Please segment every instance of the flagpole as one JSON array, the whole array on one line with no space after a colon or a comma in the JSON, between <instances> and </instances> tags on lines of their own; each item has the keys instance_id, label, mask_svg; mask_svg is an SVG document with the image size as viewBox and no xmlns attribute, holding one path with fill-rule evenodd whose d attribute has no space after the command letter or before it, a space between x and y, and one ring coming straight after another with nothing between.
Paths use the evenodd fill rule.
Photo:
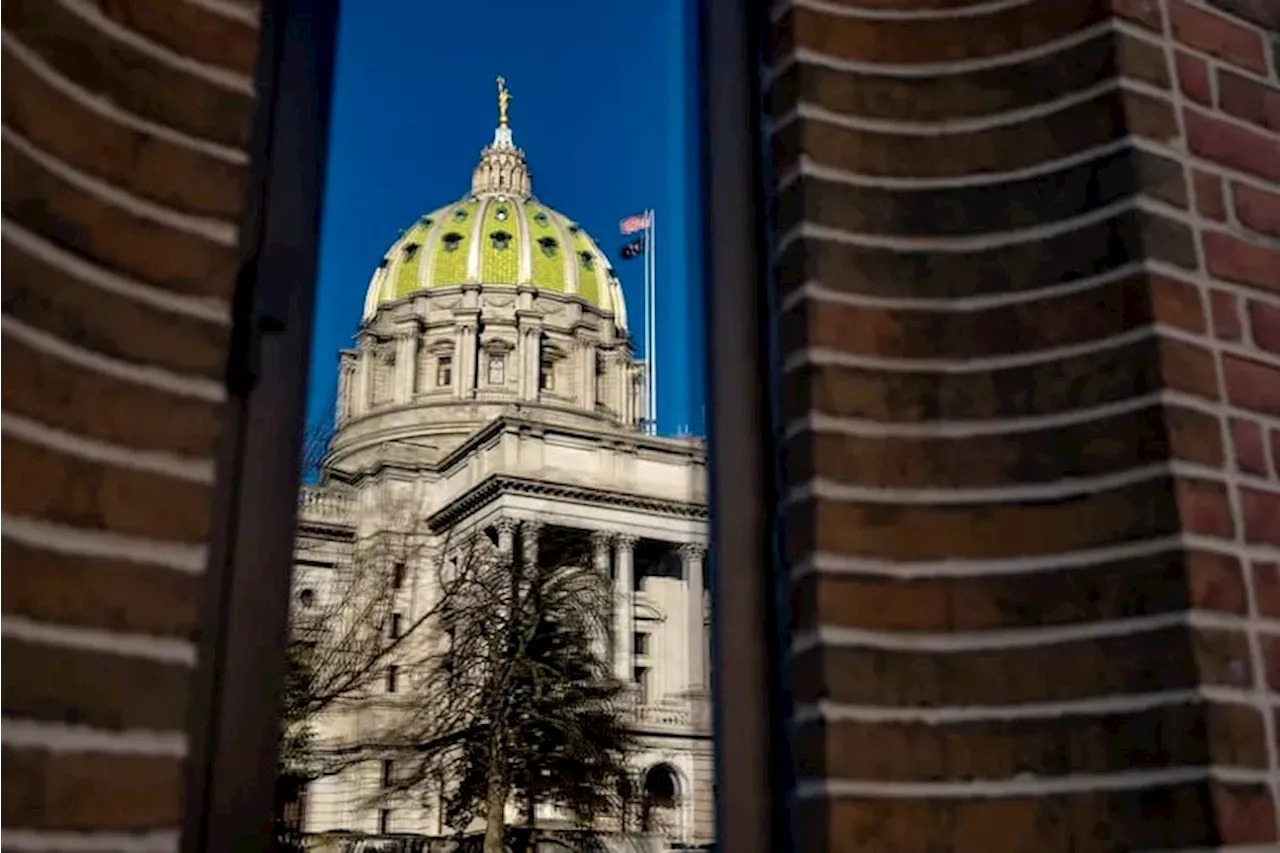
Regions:
<instances>
[{"instance_id":1,"label":"flagpole","mask_svg":"<svg viewBox=\"0 0 1280 853\"><path fill-rule=\"evenodd\" d=\"M648 293L649 327L649 339L647 357L649 365L648 400L650 434L657 435L657 341L656 318L656 254L655 250L656 216L654 209L650 209L647 216L648 226L646 251Z\"/></svg>"}]
</instances>

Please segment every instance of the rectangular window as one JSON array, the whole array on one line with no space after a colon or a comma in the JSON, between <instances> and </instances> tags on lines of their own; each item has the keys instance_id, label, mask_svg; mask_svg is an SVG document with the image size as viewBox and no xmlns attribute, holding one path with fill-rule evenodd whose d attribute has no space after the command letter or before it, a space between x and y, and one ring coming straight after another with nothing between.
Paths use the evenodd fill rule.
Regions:
<instances>
[{"instance_id":1,"label":"rectangular window","mask_svg":"<svg viewBox=\"0 0 1280 853\"><path fill-rule=\"evenodd\" d=\"M539 380L540 382L540 390L547 391L553 391L555 388L555 378L554 365L550 362L545 361L541 363Z\"/></svg>"},{"instance_id":2,"label":"rectangular window","mask_svg":"<svg viewBox=\"0 0 1280 853\"><path fill-rule=\"evenodd\" d=\"M394 564L393 571L393 588L397 590L402 589L406 574L406 565L403 561L399 561Z\"/></svg>"},{"instance_id":3,"label":"rectangular window","mask_svg":"<svg viewBox=\"0 0 1280 853\"><path fill-rule=\"evenodd\" d=\"M398 673L398 668L395 664L387 666L386 677L386 692L389 694L395 693L397 689Z\"/></svg>"},{"instance_id":4,"label":"rectangular window","mask_svg":"<svg viewBox=\"0 0 1280 853\"><path fill-rule=\"evenodd\" d=\"M394 780L393 773L393 760L387 759L382 761L382 779L381 784L383 788L388 788L392 786Z\"/></svg>"},{"instance_id":5,"label":"rectangular window","mask_svg":"<svg viewBox=\"0 0 1280 853\"><path fill-rule=\"evenodd\" d=\"M650 671L648 667L635 667L633 673L634 680L638 688L637 693L638 701L642 704L648 704L649 700L649 673Z\"/></svg>"},{"instance_id":6,"label":"rectangular window","mask_svg":"<svg viewBox=\"0 0 1280 853\"><path fill-rule=\"evenodd\" d=\"M391 830L391 809L381 809L379 813L379 827L378 832L381 834L388 834Z\"/></svg>"},{"instance_id":7,"label":"rectangular window","mask_svg":"<svg viewBox=\"0 0 1280 853\"><path fill-rule=\"evenodd\" d=\"M636 655L644 656L649 654L649 634L644 632L636 632L633 636L634 651Z\"/></svg>"},{"instance_id":8,"label":"rectangular window","mask_svg":"<svg viewBox=\"0 0 1280 853\"><path fill-rule=\"evenodd\" d=\"M501 385L505 383L505 356L501 354L489 354L487 364L487 380L489 385Z\"/></svg>"},{"instance_id":9,"label":"rectangular window","mask_svg":"<svg viewBox=\"0 0 1280 853\"><path fill-rule=\"evenodd\" d=\"M437 387L446 387L451 385L452 379L452 356L442 356L437 359L436 381Z\"/></svg>"},{"instance_id":10,"label":"rectangular window","mask_svg":"<svg viewBox=\"0 0 1280 853\"><path fill-rule=\"evenodd\" d=\"M390 637L393 639L397 639L401 636L402 628L402 616L398 613L393 613L391 617L390 632Z\"/></svg>"}]
</instances>

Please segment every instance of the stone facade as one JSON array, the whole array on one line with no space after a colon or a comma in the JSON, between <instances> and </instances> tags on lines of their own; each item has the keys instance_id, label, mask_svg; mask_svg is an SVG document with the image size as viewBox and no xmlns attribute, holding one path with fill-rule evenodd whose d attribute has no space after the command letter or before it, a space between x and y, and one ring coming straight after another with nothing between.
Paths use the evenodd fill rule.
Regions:
<instances>
[{"instance_id":1,"label":"stone facade","mask_svg":"<svg viewBox=\"0 0 1280 853\"><path fill-rule=\"evenodd\" d=\"M884 2L788 3L775 15L767 78L775 188L782 406L786 451L788 573L792 591L790 676L795 698L796 832L800 850L1049 850L1181 849L1275 844L1280 771L1277 753L1280 465L1280 97L1276 50L1280 5L1246 0L1039 0L1005 3Z\"/></svg>"},{"instance_id":2,"label":"stone facade","mask_svg":"<svg viewBox=\"0 0 1280 853\"><path fill-rule=\"evenodd\" d=\"M169 849L182 820L183 765L205 542L209 533L214 449L219 437L236 263L237 221L245 192L253 101L251 75L258 47L257 8L241 3L78 3L17 0L3 8L3 290L3 653L4 659L3 820L5 849Z\"/></svg>"}]
</instances>

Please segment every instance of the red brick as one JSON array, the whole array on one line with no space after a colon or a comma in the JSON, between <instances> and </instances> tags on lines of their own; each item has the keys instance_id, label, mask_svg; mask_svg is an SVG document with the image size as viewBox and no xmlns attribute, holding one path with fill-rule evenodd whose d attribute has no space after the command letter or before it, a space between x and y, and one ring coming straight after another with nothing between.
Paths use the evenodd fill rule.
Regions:
<instances>
[{"instance_id":1,"label":"red brick","mask_svg":"<svg viewBox=\"0 0 1280 853\"><path fill-rule=\"evenodd\" d=\"M1233 184L1232 191L1236 214L1241 223L1253 231L1273 236L1280 236L1280 194L1268 192L1243 184Z\"/></svg>"},{"instance_id":2,"label":"red brick","mask_svg":"<svg viewBox=\"0 0 1280 853\"><path fill-rule=\"evenodd\" d=\"M1234 457L1239 470L1247 473L1264 476L1268 475L1266 462L1262 429L1253 422L1235 419L1231 423L1231 432Z\"/></svg>"},{"instance_id":3,"label":"red brick","mask_svg":"<svg viewBox=\"0 0 1280 853\"><path fill-rule=\"evenodd\" d=\"M1280 292L1280 250L1248 242L1222 232L1202 232L1202 241L1208 271L1217 278L1256 286Z\"/></svg>"},{"instance_id":4,"label":"red brick","mask_svg":"<svg viewBox=\"0 0 1280 853\"><path fill-rule=\"evenodd\" d=\"M1269 430L1269 440L1272 462L1276 469L1278 475L1280 475L1280 428Z\"/></svg>"},{"instance_id":5,"label":"red brick","mask_svg":"<svg viewBox=\"0 0 1280 853\"><path fill-rule=\"evenodd\" d=\"M1233 406L1271 415L1280 415L1280 368L1226 354L1223 358L1223 366L1227 398Z\"/></svg>"},{"instance_id":6,"label":"red brick","mask_svg":"<svg viewBox=\"0 0 1280 853\"><path fill-rule=\"evenodd\" d=\"M1224 112L1251 123L1274 130L1280 130L1280 90L1226 69L1219 69L1217 74L1218 86L1218 107Z\"/></svg>"},{"instance_id":7,"label":"red brick","mask_svg":"<svg viewBox=\"0 0 1280 853\"><path fill-rule=\"evenodd\" d=\"M1253 562L1252 567L1253 583L1257 605L1259 615L1272 618L1280 617L1280 562Z\"/></svg>"},{"instance_id":8,"label":"red brick","mask_svg":"<svg viewBox=\"0 0 1280 853\"><path fill-rule=\"evenodd\" d=\"M1226 212L1223 196L1223 182L1216 174L1195 170L1193 174L1193 186L1196 210L1203 216L1218 221L1224 221Z\"/></svg>"},{"instance_id":9,"label":"red brick","mask_svg":"<svg viewBox=\"0 0 1280 853\"><path fill-rule=\"evenodd\" d=\"M1280 634L1261 634L1259 638L1263 657L1264 684L1271 689L1280 689Z\"/></svg>"},{"instance_id":10,"label":"red brick","mask_svg":"<svg viewBox=\"0 0 1280 853\"><path fill-rule=\"evenodd\" d=\"M1267 844L1275 841L1277 837L1276 814L1269 790L1263 786L1246 786L1215 783L1212 787L1212 799L1221 842L1225 845L1248 845Z\"/></svg>"},{"instance_id":11,"label":"red brick","mask_svg":"<svg viewBox=\"0 0 1280 853\"><path fill-rule=\"evenodd\" d=\"M1280 308L1257 301L1249 301L1248 310L1249 325L1254 343L1260 348L1275 353L1280 353Z\"/></svg>"},{"instance_id":12,"label":"red brick","mask_svg":"<svg viewBox=\"0 0 1280 853\"><path fill-rule=\"evenodd\" d=\"M1196 154L1239 170L1280 182L1280 140L1257 131L1215 118L1194 109L1186 109L1183 114L1189 148Z\"/></svg>"},{"instance_id":13,"label":"red brick","mask_svg":"<svg viewBox=\"0 0 1280 853\"><path fill-rule=\"evenodd\" d=\"M1226 488L1218 483L1202 480L1179 479L1176 488L1179 513L1185 529L1193 533L1227 539L1234 537L1234 526Z\"/></svg>"},{"instance_id":14,"label":"red brick","mask_svg":"<svg viewBox=\"0 0 1280 853\"><path fill-rule=\"evenodd\" d=\"M1191 551L1186 554L1185 560L1190 603L1193 608L1198 609L1241 614L1247 612L1247 597L1239 561L1233 556L1202 551Z\"/></svg>"},{"instance_id":15,"label":"red brick","mask_svg":"<svg viewBox=\"0 0 1280 853\"><path fill-rule=\"evenodd\" d=\"M1171 0L1169 8L1173 35L1179 42L1254 71L1266 73L1267 65L1264 44L1261 33L1256 29L1244 26L1222 16L1190 5L1182 0Z\"/></svg>"},{"instance_id":16,"label":"red brick","mask_svg":"<svg viewBox=\"0 0 1280 853\"><path fill-rule=\"evenodd\" d=\"M1152 0L1108 0L1108 4L1112 12L1118 17L1143 26L1156 32L1162 32L1163 24L1159 3Z\"/></svg>"},{"instance_id":17,"label":"red brick","mask_svg":"<svg viewBox=\"0 0 1280 853\"><path fill-rule=\"evenodd\" d=\"M1205 105L1212 105L1212 94L1208 66L1204 60L1194 55L1179 51L1176 58L1177 76L1182 93L1192 100Z\"/></svg>"},{"instance_id":18,"label":"red brick","mask_svg":"<svg viewBox=\"0 0 1280 853\"><path fill-rule=\"evenodd\" d=\"M1210 298L1211 313L1214 333L1217 338L1229 341L1239 341L1242 336L1242 326L1239 299L1235 294L1225 291L1212 291Z\"/></svg>"},{"instance_id":19,"label":"red brick","mask_svg":"<svg viewBox=\"0 0 1280 853\"><path fill-rule=\"evenodd\" d=\"M1240 498L1245 538L1249 542L1280 546L1280 492L1270 492L1247 488L1240 488Z\"/></svg>"}]
</instances>

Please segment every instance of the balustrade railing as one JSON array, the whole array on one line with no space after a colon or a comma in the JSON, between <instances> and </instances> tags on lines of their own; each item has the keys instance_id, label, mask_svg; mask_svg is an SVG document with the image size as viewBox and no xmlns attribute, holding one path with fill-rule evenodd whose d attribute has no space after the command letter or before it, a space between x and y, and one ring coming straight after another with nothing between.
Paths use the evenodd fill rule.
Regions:
<instances>
[{"instance_id":1,"label":"balustrade railing","mask_svg":"<svg viewBox=\"0 0 1280 853\"><path fill-rule=\"evenodd\" d=\"M355 504L353 497L349 494L331 488L315 486L303 486L299 493L299 514L303 519L344 523L351 523Z\"/></svg>"}]
</instances>

